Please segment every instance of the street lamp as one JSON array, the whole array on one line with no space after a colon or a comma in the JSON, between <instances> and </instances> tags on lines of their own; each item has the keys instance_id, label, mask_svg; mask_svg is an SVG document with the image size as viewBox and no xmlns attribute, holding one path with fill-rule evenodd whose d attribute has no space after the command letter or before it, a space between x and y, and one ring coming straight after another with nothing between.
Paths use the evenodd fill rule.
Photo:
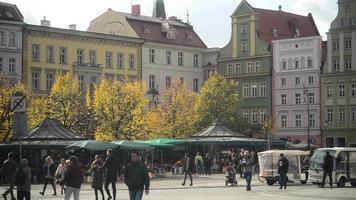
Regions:
<instances>
[{"instance_id":1,"label":"street lamp","mask_svg":"<svg viewBox=\"0 0 356 200\"><path fill-rule=\"evenodd\" d=\"M310 149L310 115L309 102L310 104L309 99L309 92L307 88L306 89L305 84L303 84L303 89L304 99L304 103L306 100L307 104L307 146L309 151Z\"/></svg>"}]
</instances>

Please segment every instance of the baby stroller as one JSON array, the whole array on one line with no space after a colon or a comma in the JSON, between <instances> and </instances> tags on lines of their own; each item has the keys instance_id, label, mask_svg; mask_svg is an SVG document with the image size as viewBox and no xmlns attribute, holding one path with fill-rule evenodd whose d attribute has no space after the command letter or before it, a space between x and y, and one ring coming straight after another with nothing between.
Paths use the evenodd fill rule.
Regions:
<instances>
[{"instance_id":1,"label":"baby stroller","mask_svg":"<svg viewBox=\"0 0 356 200\"><path fill-rule=\"evenodd\" d=\"M237 186L236 173L236 171L234 167L232 166L228 166L226 170L226 174L225 183L226 187L228 184L231 184L232 187L234 185Z\"/></svg>"}]
</instances>

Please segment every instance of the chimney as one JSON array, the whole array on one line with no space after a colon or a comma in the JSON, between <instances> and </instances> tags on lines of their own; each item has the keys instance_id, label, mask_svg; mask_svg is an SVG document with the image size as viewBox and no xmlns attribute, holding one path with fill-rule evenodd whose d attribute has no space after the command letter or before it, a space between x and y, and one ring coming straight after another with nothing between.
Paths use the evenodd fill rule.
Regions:
<instances>
[{"instance_id":1,"label":"chimney","mask_svg":"<svg viewBox=\"0 0 356 200\"><path fill-rule=\"evenodd\" d=\"M50 27L50 22L48 19L47 21L45 15L43 20L41 20L41 26Z\"/></svg>"},{"instance_id":2,"label":"chimney","mask_svg":"<svg viewBox=\"0 0 356 200\"><path fill-rule=\"evenodd\" d=\"M70 30L76 30L76 24L70 24L69 27Z\"/></svg>"},{"instance_id":3,"label":"chimney","mask_svg":"<svg viewBox=\"0 0 356 200\"><path fill-rule=\"evenodd\" d=\"M131 14L135 16L139 16L140 14L140 5L132 5L132 10Z\"/></svg>"},{"instance_id":4,"label":"chimney","mask_svg":"<svg viewBox=\"0 0 356 200\"><path fill-rule=\"evenodd\" d=\"M280 12L281 10L282 12L282 5L279 5L278 7Z\"/></svg>"},{"instance_id":5,"label":"chimney","mask_svg":"<svg viewBox=\"0 0 356 200\"><path fill-rule=\"evenodd\" d=\"M169 20L176 21L179 19L175 16L171 16L170 18L169 16Z\"/></svg>"}]
</instances>

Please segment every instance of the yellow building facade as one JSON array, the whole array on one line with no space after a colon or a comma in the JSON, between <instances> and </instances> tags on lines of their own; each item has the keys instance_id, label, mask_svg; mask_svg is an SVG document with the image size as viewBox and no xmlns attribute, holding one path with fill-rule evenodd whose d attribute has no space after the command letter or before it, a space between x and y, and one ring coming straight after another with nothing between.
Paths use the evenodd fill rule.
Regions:
<instances>
[{"instance_id":1,"label":"yellow building facade","mask_svg":"<svg viewBox=\"0 0 356 200\"><path fill-rule=\"evenodd\" d=\"M144 40L130 37L123 37L112 35L65 29L61 29L44 26L27 25L23 34L23 81L31 88L35 95L47 95L51 88L57 76L64 73L71 73L78 79L81 90L84 92L89 84L100 84L101 80L105 79L112 80L123 80L126 76L131 80L141 80L142 76L142 58L141 47Z\"/></svg>"}]
</instances>

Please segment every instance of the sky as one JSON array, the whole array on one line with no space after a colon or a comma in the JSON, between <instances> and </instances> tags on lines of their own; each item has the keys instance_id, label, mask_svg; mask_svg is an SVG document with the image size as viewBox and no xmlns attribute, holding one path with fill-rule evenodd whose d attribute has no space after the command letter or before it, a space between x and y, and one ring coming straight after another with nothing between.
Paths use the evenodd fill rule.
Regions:
<instances>
[{"instance_id":1,"label":"sky","mask_svg":"<svg viewBox=\"0 0 356 200\"><path fill-rule=\"evenodd\" d=\"M110 8L116 11L131 13L131 4L141 4L141 14L151 16L154 2L154 0L0 0L9 3L16 4L25 18L26 23L39 25L44 16L51 21L51 26L59 28L68 28L68 24L77 24L77 29L85 31L89 27L90 21L102 14ZM194 29L208 47L224 47L229 42L231 34L231 15L242 0L165 0L166 13L167 17L172 16L176 16L184 21L187 19L187 11L189 11L189 19ZM278 10L278 5L282 5L282 10L306 16L311 12L321 35L323 36L323 40L326 40L326 34L332 21L337 16L337 0L247 0L252 7L276 10Z\"/></svg>"}]
</instances>

